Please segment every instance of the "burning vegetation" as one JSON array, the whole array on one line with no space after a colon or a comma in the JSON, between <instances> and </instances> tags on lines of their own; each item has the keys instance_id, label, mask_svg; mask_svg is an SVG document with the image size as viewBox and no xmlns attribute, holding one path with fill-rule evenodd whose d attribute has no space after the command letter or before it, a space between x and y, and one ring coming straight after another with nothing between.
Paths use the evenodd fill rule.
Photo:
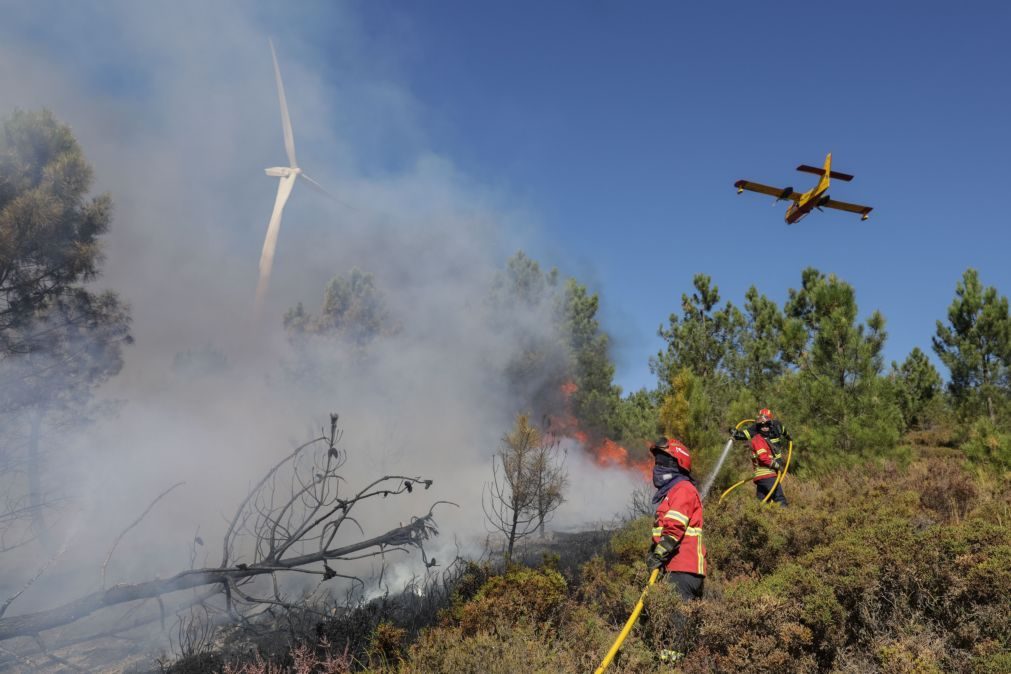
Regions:
<instances>
[{"instance_id":1,"label":"burning vegetation","mask_svg":"<svg viewBox=\"0 0 1011 674\"><path fill-rule=\"evenodd\" d=\"M571 439L579 446L580 450L591 456L595 464L602 468L623 469L638 472L648 481L652 468L652 462L645 450L647 443L643 442L643 450L640 457L633 457L625 447L609 438L594 437L575 416L572 409L573 399L579 388L574 381L566 381L560 387L562 412L557 415L549 415L547 422L548 433L554 437Z\"/></svg>"}]
</instances>

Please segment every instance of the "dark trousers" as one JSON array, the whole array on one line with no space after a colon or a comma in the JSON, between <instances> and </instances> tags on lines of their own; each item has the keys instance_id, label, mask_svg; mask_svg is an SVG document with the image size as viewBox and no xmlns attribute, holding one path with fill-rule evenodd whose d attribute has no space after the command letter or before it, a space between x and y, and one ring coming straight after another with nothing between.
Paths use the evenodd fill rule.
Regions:
<instances>
[{"instance_id":1,"label":"dark trousers","mask_svg":"<svg viewBox=\"0 0 1011 674\"><path fill-rule=\"evenodd\" d=\"M670 572L666 574L666 581L674 585L683 599L687 601L702 598L704 582L704 576L683 572Z\"/></svg>"},{"instance_id":2,"label":"dark trousers","mask_svg":"<svg viewBox=\"0 0 1011 674\"><path fill-rule=\"evenodd\" d=\"M769 493L776 481L775 475L762 479L755 482L756 488L756 496L759 500L763 500ZM770 500L783 506L787 506L788 504L782 489L782 483L776 487L776 488Z\"/></svg>"}]
</instances>

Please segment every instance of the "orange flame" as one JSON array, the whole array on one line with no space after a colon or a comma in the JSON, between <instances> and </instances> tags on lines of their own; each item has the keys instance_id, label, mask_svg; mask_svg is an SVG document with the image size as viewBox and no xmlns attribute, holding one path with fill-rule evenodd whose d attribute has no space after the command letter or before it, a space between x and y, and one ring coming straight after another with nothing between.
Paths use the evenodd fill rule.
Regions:
<instances>
[{"instance_id":1,"label":"orange flame","mask_svg":"<svg viewBox=\"0 0 1011 674\"><path fill-rule=\"evenodd\" d=\"M637 471L647 479L651 479L652 465L650 459L635 460L630 457L628 450L613 440L606 438L596 443L591 443L589 434L582 430L577 419L569 412L571 397L578 389L578 385L572 381L561 384L560 390L566 402L566 412L561 417L552 417L550 427L551 431L554 435L566 437L576 440L580 444L591 454L596 464L603 468L618 468Z\"/></svg>"}]
</instances>

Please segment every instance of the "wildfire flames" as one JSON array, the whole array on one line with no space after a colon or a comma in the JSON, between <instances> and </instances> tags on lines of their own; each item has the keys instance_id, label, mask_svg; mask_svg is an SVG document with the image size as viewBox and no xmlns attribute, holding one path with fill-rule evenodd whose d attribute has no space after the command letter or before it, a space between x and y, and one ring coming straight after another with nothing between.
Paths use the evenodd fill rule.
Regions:
<instances>
[{"instance_id":1,"label":"wildfire flames","mask_svg":"<svg viewBox=\"0 0 1011 674\"><path fill-rule=\"evenodd\" d=\"M578 389L576 382L566 382L559 387L565 402L566 409L563 415L550 417L550 431L553 435L570 438L576 441L591 455L598 466L605 468L618 468L637 471L647 479L652 477L652 463L648 458L636 459L631 458L627 449L611 439L605 439L594 442L590 440L590 435L581 428L579 422L571 412L571 397Z\"/></svg>"}]
</instances>

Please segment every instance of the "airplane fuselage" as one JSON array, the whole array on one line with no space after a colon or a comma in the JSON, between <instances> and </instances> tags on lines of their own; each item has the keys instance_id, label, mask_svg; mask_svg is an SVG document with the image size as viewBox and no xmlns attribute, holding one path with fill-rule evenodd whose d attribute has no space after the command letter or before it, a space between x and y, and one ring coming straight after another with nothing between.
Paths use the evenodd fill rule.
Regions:
<instances>
[{"instance_id":1,"label":"airplane fuselage","mask_svg":"<svg viewBox=\"0 0 1011 674\"><path fill-rule=\"evenodd\" d=\"M823 177L819 182L817 186L802 194L798 200L789 207L785 215L785 220L787 224L794 224L798 222L806 216L824 200L828 200L828 195L825 194L829 186L829 180Z\"/></svg>"}]
</instances>

